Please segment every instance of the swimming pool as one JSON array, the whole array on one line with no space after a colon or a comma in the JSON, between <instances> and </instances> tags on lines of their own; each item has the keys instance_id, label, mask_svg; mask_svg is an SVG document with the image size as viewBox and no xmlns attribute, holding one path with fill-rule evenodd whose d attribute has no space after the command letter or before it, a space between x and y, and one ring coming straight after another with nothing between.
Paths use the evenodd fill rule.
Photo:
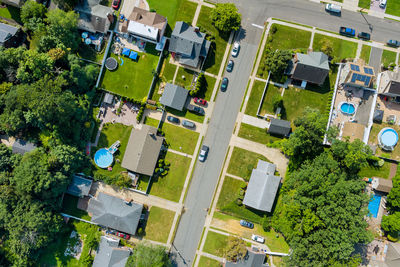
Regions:
<instances>
[{"instance_id":1,"label":"swimming pool","mask_svg":"<svg viewBox=\"0 0 400 267\"><path fill-rule=\"evenodd\" d=\"M354 104L346 102L342 102L340 105L340 108L341 112L347 115L353 115L355 112L355 108Z\"/></svg>"},{"instance_id":2,"label":"swimming pool","mask_svg":"<svg viewBox=\"0 0 400 267\"><path fill-rule=\"evenodd\" d=\"M113 160L113 155L105 148L101 148L95 153L94 158L95 163L98 167L102 168L106 168L110 166L112 164Z\"/></svg>"},{"instance_id":3,"label":"swimming pool","mask_svg":"<svg viewBox=\"0 0 400 267\"><path fill-rule=\"evenodd\" d=\"M381 203L381 198L383 198L379 195L374 195L368 205L369 213L371 213L374 218L378 217L378 215L379 207Z\"/></svg>"},{"instance_id":4,"label":"swimming pool","mask_svg":"<svg viewBox=\"0 0 400 267\"><path fill-rule=\"evenodd\" d=\"M379 132L378 137L379 144L381 145L382 149L388 150L392 151L397 143L398 141L398 136L397 132L393 129L388 127L386 127Z\"/></svg>"}]
</instances>

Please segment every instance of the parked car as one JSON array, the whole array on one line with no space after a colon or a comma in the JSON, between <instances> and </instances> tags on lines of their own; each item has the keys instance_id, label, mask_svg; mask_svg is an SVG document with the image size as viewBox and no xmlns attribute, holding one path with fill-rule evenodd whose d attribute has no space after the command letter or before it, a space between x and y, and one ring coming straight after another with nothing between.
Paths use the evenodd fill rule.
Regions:
<instances>
[{"instance_id":1,"label":"parked car","mask_svg":"<svg viewBox=\"0 0 400 267\"><path fill-rule=\"evenodd\" d=\"M197 105L198 104L205 105L203 106L207 105L207 101L203 99L196 97L195 96L194 101Z\"/></svg>"},{"instance_id":2,"label":"parked car","mask_svg":"<svg viewBox=\"0 0 400 267\"><path fill-rule=\"evenodd\" d=\"M240 220L240 225L244 227L246 227L252 229L254 228L254 224L250 222L244 220Z\"/></svg>"},{"instance_id":3,"label":"parked car","mask_svg":"<svg viewBox=\"0 0 400 267\"><path fill-rule=\"evenodd\" d=\"M185 120L183 120L182 123L182 125L186 127L193 128L195 127L195 124L193 122Z\"/></svg>"},{"instance_id":4,"label":"parked car","mask_svg":"<svg viewBox=\"0 0 400 267\"><path fill-rule=\"evenodd\" d=\"M224 77L222 81L221 85L220 89L221 87L221 91L224 91L222 92L226 91L228 84L229 80L228 82L228 78Z\"/></svg>"},{"instance_id":5,"label":"parked car","mask_svg":"<svg viewBox=\"0 0 400 267\"><path fill-rule=\"evenodd\" d=\"M117 232L116 235L117 236L128 240L130 237L130 235L129 234L125 234L120 232Z\"/></svg>"},{"instance_id":6,"label":"parked car","mask_svg":"<svg viewBox=\"0 0 400 267\"><path fill-rule=\"evenodd\" d=\"M229 61L226 68L227 72L232 72L234 65L234 64L233 60L229 60Z\"/></svg>"},{"instance_id":7,"label":"parked car","mask_svg":"<svg viewBox=\"0 0 400 267\"><path fill-rule=\"evenodd\" d=\"M400 42L396 40L389 40L387 43L388 46L397 47L399 47L400 46Z\"/></svg>"},{"instance_id":8,"label":"parked car","mask_svg":"<svg viewBox=\"0 0 400 267\"><path fill-rule=\"evenodd\" d=\"M117 232L115 230L109 229L107 231L106 229L106 234L111 234L116 235Z\"/></svg>"},{"instance_id":9,"label":"parked car","mask_svg":"<svg viewBox=\"0 0 400 267\"><path fill-rule=\"evenodd\" d=\"M326 4L325 9L328 13L329 12L340 14L341 12L341 7L340 5L332 4Z\"/></svg>"},{"instance_id":10,"label":"parked car","mask_svg":"<svg viewBox=\"0 0 400 267\"><path fill-rule=\"evenodd\" d=\"M237 57L240 49L240 45L239 42L235 42L233 46L233 48L231 54L233 57Z\"/></svg>"},{"instance_id":11,"label":"parked car","mask_svg":"<svg viewBox=\"0 0 400 267\"><path fill-rule=\"evenodd\" d=\"M386 7L387 1L388 0L380 0L379 3L379 7L383 9Z\"/></svg>"},{"instance_id":12,"label":"parked car","mask_svg":"<svg viewBox=\"0 0 400 267\"><path fill-rule=\"evenodd\" d=\"M187 107L187 111L188 110L191 112L197 113L201 115L204 115L205 113L204 109L200 107L189 104Z\"/></svg>"},{"instance_id":13,"label":"parked car","mask_svg":"<svg viewBox=\"0 0 400 267\"><path fill-rule=\"evenodd\" d=\"M121 0L113 0L112 4L112 8L116 9L116 11L119 7L120 3Z\"/></svg>"},{"instance_id":14,"label":"parked car","mask_svg":"<svg viewBox=\"0 0 400 267\"><path fill-rule=\"evenodd\" d=\"M339 33L342 35L350 37L355 37L355 30L351 28L345 27L340 27L340 29Z\"/></svg>"},{"instance_id":15,"label":"parked car","mask_svg":"<svg viewBox=\"0 0 400 267\"><path fill-rule=\"evenodd\" d=\"M357 36L358 36L358 38L365 40L370 40L371 35L369 33L363 32L359 32Z\"/></svg>"},{"instance_id":16,"label":"parked car","mask_svg":"<svg viewBox=\"0 0 400 267\"><path fill-rule=\"evenodd\" d=\"M252 235L251 239L259 243L262 243L262 245L265 241L263 237L253 234Z\"/></svg>"},{"instance_id":17,"label":"parked car","mask_svg":"<svg viewBox=\"0 0 400 267\"><path fill-rule=\"evenodd\" d=\"M198 158L200 162L204 162L207 156L209 151L209 147L205 145L203 145L199 154L199 157Z\"/></svg>"},{"instance_id":18,"label":"parked car","mask_svg":"<svg viewBox=\"0 0 400 267\"><path fill-rule=\"evenodd\" d=\"M177 118L173 116L167 116L167 120L170 122L179 124L180 122L181 121Z\"/></svg>"}]
</instances>

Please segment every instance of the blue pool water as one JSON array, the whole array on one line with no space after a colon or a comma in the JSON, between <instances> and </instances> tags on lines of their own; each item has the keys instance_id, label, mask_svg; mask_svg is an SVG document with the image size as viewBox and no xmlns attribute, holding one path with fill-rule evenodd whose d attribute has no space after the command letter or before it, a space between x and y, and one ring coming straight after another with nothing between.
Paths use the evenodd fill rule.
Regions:
<instances>
[{"instance_id":1,"label":"blue pool water","mask_svg":"<svg viewBox=\"0 0 400 267\"><path fill-rule=\"evenodd\" d=\"M374 195L372 199L369 203L368 207L369 211L375 219L377 217L379 209L381 198L381 196L379 195Z\"/></svg>"},{"instance_id":2,"label":"blue pool water","mask_svg":"<svg viewBox=\"0 0 400 267\"><path fill-rule=\"evenodd\" d=\"M101 168L105 168L109 167L112 163L113 161L113 155L105 148L101 148L96 152L94 156L94 160L96 165Z\"/></svg>"},{"instance_id":3,"label":"blue pool water","mask_svg":"<svg viewBox=\"0 0 400 267\"><path fill-rule=\"evenodd\" d=\"M393 129L385 129L382 133L380 137L381 140L380 140L383 145L386 146L394 146L397 144L398 140L398 136L397 132Z\"/></svg>"},{"instance_id":4,"label":"blue pool water","mask_svg":"<svg viewBox=\"0 0 400 267\"><path fill-rule=\"evenodd\" d=\"M355 110L355 106L353 104L349 103L343 103L340 108L343 113L350 115L354 114Z\"/></svg>"}]
</instances>

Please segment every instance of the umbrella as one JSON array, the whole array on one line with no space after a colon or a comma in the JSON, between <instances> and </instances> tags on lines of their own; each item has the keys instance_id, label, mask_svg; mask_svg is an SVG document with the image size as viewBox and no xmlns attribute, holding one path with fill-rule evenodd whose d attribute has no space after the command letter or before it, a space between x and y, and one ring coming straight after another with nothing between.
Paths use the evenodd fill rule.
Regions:
<instances>
[{"instance_id":1,"label":"umbrella","mask_svg":"<svg viewBox=\"0 0 400 267\"><path fill-rule=\"evenodd\" d=\"M86 39L88 36L88 32L82 32L81 36L82 36L83 39Z\"/></svg>"},{"instance_id":2,"label":"umbrella","mask_svg":"<svg viewBox=\"0 0 400 267\"><path fill-rule=\"evenodd\" d=\"M86 44L88 45L92 43L91 39L90 38L86 38L85 41Z\"/></svg>"}]
</instances>

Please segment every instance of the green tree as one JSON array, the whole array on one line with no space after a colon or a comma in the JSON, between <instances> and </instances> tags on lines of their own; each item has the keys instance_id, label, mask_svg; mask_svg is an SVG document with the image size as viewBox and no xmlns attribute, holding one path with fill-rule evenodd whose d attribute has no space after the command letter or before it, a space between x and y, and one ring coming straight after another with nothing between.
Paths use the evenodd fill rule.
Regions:
<instances>
[{"instance_id":1,"label":"green tree","mask_svg":"<svg viewBox=\"0 0 400 267\"><path fill-rule=\"evenodd\" d=\"M271 76L276 80L280 80L284 72L288 65L289 60L292 58L291 52L286 50L277 50L273 51L269 48L267 48L266 57L264 60L265 70L271 72Z\"/></svg>"},{"instance_id":2,"label":"green tree","mask_svg":"<svg viewBox=\"0 0 400 267\"><path fill-rule=\"evenodd\" d=\"M232 261L235 262L245 257L247 253L247 249L246 244L243 239L233 236L229 236L228 238L228 242L227 246L225 250L225 256L228 261Z\"/></svg>"},{"instance_id":3,"label":"green tree","mask_svg":"<svg viewBox=\"0 0 400 267\"><path fill-rule=\"evenodd\" d=\"M333 53L333 44L331 40L327 39L322 39L320 42L321 51L330 57L332 57Z\"/></svg>"},{"instance_id":4,"label":"green tree","mask_svg":"<svg viewBox=\"0 0 400 267\"><path fill-rule=\"evenodd\" d=\"M393 186L387 197L387 201L389 210L394 211L400 211L400 176L398 175L392 179L392 182Z\"/></svg>"},{"instance_id":5,"label":"green tree","mask_svg":"<svg viewBox=\"0 0 400 267\"><path fill-rule=\"evenodd\" d=\"M73 9L78 2L78 0L55 0L55 2L59 8L64 9L62 10L66 10L68 11L73 10Z\"/></svg>"},{"instance_id":6,"label":"green tree","mask_svg":"<svg viewBox=\"0 0 400 267\"><path fill-rule=\"evenodd\" d=\"M69 49L68 48L74 51L78 48L79 41L79 37L77 33L78 18L78 14L73 11L65 12L59 9L55 9L48 12L46 22L48 23L47 30L47 35L55 39L58 47ZM41 50L47 51L54 47L48 47Z\"/></svg>"},{"instance_id":7,"label":"green tree","mask_svg":"<svg viewBox=\"0 0 400 267\"><path fill-rule=\"evenodd\" d=\"M21 8L21 20L24 24L24 25L28 30L33 32L44 26L44 20L46 12L47 11L44 5L32 0L28 0Z\"/></svg>"},{"instance_id":8,"label":"green tree","mask_svg":"<svg viewBox=\"0 0 400 267\"><path fill-rule=\"evenodd\" d=\"M166 252L164 247L160 246L155 246L150 244L146 244L142 242L135 247L132 255L129 258L126 267L168 267L172 266L169 258Z\"/></svg>"},{"instance_id":9,"label":"green tree","mask_svg":"<svg viewBox=\"0 0 400 267\"><path fill-rule=\"evenodd\" d=\"M212 9L211 13L210 18L215 27L220 31L225 32L236 31L240 28L241 22L241 15L238 11L237 7L232 3L222 3L220 4L216 4L215 8L213 9Z\"/></svg>"},{"instance_id":10,"label":"green tree","mask_svg":"<svg viewBox=\"0 0 400 267\"><path fill-rule=\"evenodd\" d=\"M16 77L23 83L30 83L38 80L42 78L53 69L54 61L50 58L48 54L38 52L34 50L28 50L24 52L23 57L18 68Z\"/></svg>"}]
</instances>

